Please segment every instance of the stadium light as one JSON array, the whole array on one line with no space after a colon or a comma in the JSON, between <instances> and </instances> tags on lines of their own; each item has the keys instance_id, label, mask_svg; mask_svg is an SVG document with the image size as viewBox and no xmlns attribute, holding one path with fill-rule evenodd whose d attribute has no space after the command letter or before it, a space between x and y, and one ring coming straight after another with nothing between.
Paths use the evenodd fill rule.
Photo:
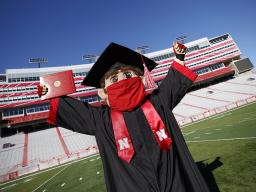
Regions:
<instances>
[{"instance_id":1,"label":"stadium light","mask_svg":"<svg viewBox=\"0 0 256 192\"><path fill-rule=\"evenodd\" d=\"M38 64L38 68L42 67L41 66L41 64L46 63L48 63L48 58L29 58L29 63L32 64Z\"/></svg>"},{"instance_id":2,"label":"stadium light","mask_svg":"<svg viewBox=\"0 0 256 192\"><path fill-rule=\"evenodd\" d=\"M178 37L177 36L176 41L177 41L183 44L184 44L184 42L187 37L188 36L182 35Z\"/></svg>"},{"instance_id":3,"label":"stadium light","mask_svg":"<svg viewBox=\"0 0 256 192\"><path fill-rule=\"evenodd\" d=\"M86 54L82 56L82 60L85 61L89 61L87 62L92 63L96 61L97 57L96 55Z\"/></svg>"},{"instance_id":4,"label":"stadium light","mask_svg":"<svg viewBox=\"0 0 256 192\"><path fill-rule=\"evenodd\" d=\"M149 50L149 46L145 45L143 46L141 46L137 47L135 51L141 54L145 54L147 49L148 50Z\"/></svg>"}]
</instances>

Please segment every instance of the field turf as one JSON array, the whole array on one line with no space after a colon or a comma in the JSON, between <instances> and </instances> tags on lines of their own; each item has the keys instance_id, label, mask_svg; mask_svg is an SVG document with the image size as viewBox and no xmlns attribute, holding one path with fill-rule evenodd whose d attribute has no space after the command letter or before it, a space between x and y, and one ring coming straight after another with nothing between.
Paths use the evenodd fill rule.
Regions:
<instances>
[{"instance_id":1,"label":"field turf","mask_svg":"<svg viewBox=\"0 0 256 192\"><path fill-rule=\"evenodd\" d=\"M182 128L183 134L193 157L202 171L213 191L230 192L247 192L256 191L256 103L231 111L222 114L208 119ZM99 155L87 158L48 170L44 172L29 175L7 183L0 184L0 191L17 192L27 192L31 191L50 192L64 192L73 191L98 192L105 191L103 170L101 161Z\"/></svg>"}]
</instances>

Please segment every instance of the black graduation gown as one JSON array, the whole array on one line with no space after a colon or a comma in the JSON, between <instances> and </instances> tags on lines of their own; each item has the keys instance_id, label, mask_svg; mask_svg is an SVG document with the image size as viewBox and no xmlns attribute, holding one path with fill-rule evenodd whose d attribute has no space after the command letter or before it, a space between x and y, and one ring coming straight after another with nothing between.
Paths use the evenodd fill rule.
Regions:
<instances>
[{"instance_id":1,"label":"black graduation gown","mask_svg":"<svg viewBox=\"0 0 256 192\"><path fill-rule=\"evenodd\" d=\"M106 188L108 192L207 192L208 190L205 182L191 156L183 137L180 129L173 115L172 110L179 102L185 94L187 89L192 85L192 81L190 77L192 73L188 68L182 66L178 66L179 70L171 67L166 77L162 82L158 89L153 92L148 98L153 105L165 124L173 142L170 150L166 151L160 150L159 146L140 107L130 112L124 112L124 117L133 145L135 152L130 164L124 161L118 157L114 136L110 114L110 110L108 106L102 107L94 107L82 102L69 97L63 97L59 98L57 107L55 113L56 124L65 128L84 134L95 135L99 150L102 159L105 177Z\"/></svg>"}]
</instances>

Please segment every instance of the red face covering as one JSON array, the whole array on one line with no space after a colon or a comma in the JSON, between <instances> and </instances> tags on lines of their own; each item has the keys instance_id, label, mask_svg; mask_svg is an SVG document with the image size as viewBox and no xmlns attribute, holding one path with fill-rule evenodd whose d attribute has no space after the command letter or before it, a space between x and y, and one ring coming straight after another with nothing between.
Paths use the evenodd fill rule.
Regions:
<instances>
[{"instance_id":1,"label":"red face covering","mask_svg":"<svg viewBox=\"0 0 256 192\"><path fill-rule=\"evenodd\" d=\"M146 94L144 85L140 77L132 77L134 78L130 78L122 80L107 87L107 91L110 108L119 111L131 111L135 108L139 106L145 98Z\"/></svg>"}]
</instances>

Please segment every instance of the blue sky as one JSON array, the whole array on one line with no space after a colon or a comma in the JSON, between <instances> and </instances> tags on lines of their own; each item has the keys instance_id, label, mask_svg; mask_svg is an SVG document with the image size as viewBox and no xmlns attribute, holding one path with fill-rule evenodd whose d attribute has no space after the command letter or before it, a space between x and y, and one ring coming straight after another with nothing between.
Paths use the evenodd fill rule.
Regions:
<instances>
[{"instance_id":1,"label":"blue sky","mask_svg":"<svg viewBox=\"0 0 256 192\"><path fill-rule=\"evenodd\" d=\"M172 0L101 0L95 0L91 1L87 0L0 0L0 73L4 73L7 68L26 68L32 66L28 62L28 57L47 57L49 62L46 66L57 66L83 63L81 59L82 55L87 54L94 54L99 55L108 44L113 41L134 49L139 46L146 45L150 46L150 51L156 51L162 49L168 48L176 37L184 34L188 36L187 42L204 37L214 37L226 33L230 33L235 40L242 52L244 57L249 57L256 66L256 1L252 0L186 0L182 1Z\"/></svg>"}]
</instances>

